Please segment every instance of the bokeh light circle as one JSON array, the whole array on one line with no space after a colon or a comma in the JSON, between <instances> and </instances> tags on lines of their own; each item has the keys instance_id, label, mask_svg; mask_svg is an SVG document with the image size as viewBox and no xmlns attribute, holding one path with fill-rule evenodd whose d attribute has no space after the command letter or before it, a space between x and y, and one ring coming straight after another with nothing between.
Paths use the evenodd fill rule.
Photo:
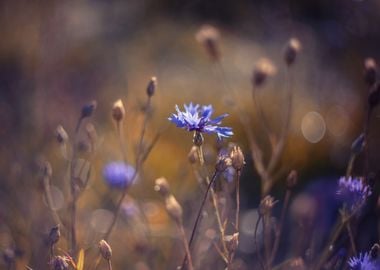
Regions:
<instances>
[{"instance_id":1,"label":"bokeh light circle","mask_svg":"<svg viewBox=\"0 0 380 270\"><path fill-rule=\"evenodd\" d=\"M301 130L303 135L305 139L311 143L318 143L324 136L326 132L326 126L325 122L323 118L318 112L312 111L306 114L302 119L301 126Z\"/></svg>"}]
</instances>

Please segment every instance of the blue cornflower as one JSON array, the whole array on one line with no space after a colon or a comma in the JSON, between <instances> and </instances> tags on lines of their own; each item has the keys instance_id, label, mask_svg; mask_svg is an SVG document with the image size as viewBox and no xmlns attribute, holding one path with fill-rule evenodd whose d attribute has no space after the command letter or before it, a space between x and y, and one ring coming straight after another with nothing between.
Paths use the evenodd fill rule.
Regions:
<instances>
[{"instance_id":1,"label":"blue cornflower","mask_svg":"<svg viewBox=\"0 0 380 270\"><path fill-rule=\"evenodd\" d=\"M359 256L355 257L351 257L348 261L348 265L350 266L350 270L375 270L379 269L380 265L380 264L379 260L375 259L372 259L368 252L364 253L360 253Z\"/></svg>"},{"instance_id":2,"label":"blue cornflower","mask_svg":"<svg viewBox=\"0 0 380 270\"><path fill-rule=\"evenodd\" d=\"M178 127L183 128L189 131L195 131L201 133L216 133L219 139L223 137L229 137L233 135L232 128L228 127L220 127L221 121L229 114L224 114L211 120L211 118L213 111L212 105L203 106L196 104L191 103L187 105L185 103L184 105L185 112L180 110L177 104L175 107L177 114L173 113L168 119Z\"/></svg>"},{"instance_id":3,"label":"blue cornflower","mask_svg":"<svg viewBox=\"0 0 380 270\"><path fill-rule=\"evenodd\" d=\"M136 178L136 171L134 167L123 162L110 162L104 167L103 172L103 176L106 182L110 187L123 189L127 188L133 184Z\"/></svg>"},{"instance_id":4,"label":"blue cornflower","mask_svg":"<svg viewBox=\"0 0 380 270\"><path fill-rule=\"evenodd\" d=\"M369 185L365 184L362 178L340 177L338 184L338 189L337 193L351 210L354 210L360 207L364 204L366 200L372 193L371 189Z\"/></svg>"}]
</instances>

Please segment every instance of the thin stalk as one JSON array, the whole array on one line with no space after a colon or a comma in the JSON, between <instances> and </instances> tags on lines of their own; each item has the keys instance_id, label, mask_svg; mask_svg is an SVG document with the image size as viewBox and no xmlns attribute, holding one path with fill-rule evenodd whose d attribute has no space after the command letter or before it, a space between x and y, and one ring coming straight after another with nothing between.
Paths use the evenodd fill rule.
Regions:
<instances>
[{"instance_id":1,"label":"thin stalk","mask_svg":"<svg viewBox=\"0 0 380 270\"><path fill-rule=\"evenodd\" d=\"M228 254L228 250L225 241L225 231L221 218L217 199L216 194L212 186L210 185L211 181L210 181L208 176L206 176L206 180L209 185L208 189L210 189L211 195L212 200L218 225L221 236L221 240L223 248L225 254ZM204 161L204 158L202 146L198 146L198 154L200 162L201 167L202 167L206 169Z\"/></svg>"},{"instance_id":2,"label":"thin stalk","mask_svg":"<svg viewBox=\"0 0 380 270\"><path fill-rule=\"evenodd\" d=\"M271 217L268 215L264 215L263 219L262 220L263 229L264 241L265 260L267 270L268 269L270 269L270 261L269 263L270 257L270 248L271 250L270 243L270 226L268 226L269 221L267 220Z\"/></svg>"},{"instance_id":3,"label":"thin stalk","mask_svg":"<svg viewBox=\"0 0 380 270\"><path fill-rule=\"evenodd\" d=\"M357 253L357 251L354 239L353 233L351 228L350 221L347 221L346 226L347 231L349 236L351 247L354 254L355 256Z\"/></svg>"},{"instance_id":4,"label":"thin stalk","mask_svg":"<svg viewBox=\"0 0 380 270\"><path fill-rule=\"evenodd\" d=\"M346 179L348 179L348 178L352 173L354 162L356 158L356 155L355 154L351 154L350 157L346 171Z\"/></svg>"},{"instance_id":5,"label":"thin stalk","mask_svg":"<svg viewBox=\"0 0 380 270\"><path fill-rule=\"evenodd\" d=\"M265 269L265 267L263 263L263 262L259 249L257 239L257 233L258 227L262 218L262 217L263 216L259 215L258 219L257 219L254 231L254 242L256 249L256 253L262 269Z\"/></svg>"},{"instance_id":6,"label":"thin stalk","mask_svg":"<svg viewBox=\"0 0 380 270\"><path fill-rule=\"evenodd\" d=\"M269 262L269 263L270 268L272 264L278 250L279 245L281 237L282 230L285 218L291 195L291 190L289 189L287 189L284 202L284 205L282 209L279 226L277 228L275 236L275 240L271 255Z\"/></svg>"},{"instance_id":7,"label":"thin stalk","mask_svg":"<svg viewBox=\"0 0 380 270\"><path fill-rule=\"evenodd\" d=\"M75 130L75 133L73 141L72 152L72 156L70 162L70 182L71 200L72 198L71 205L71 249L73 256L76 256L76 247L77 243L76 234L76 205L77 199L75 187L74 167L77 153L76 144L78 135L81 125L83 121L83 117L81 116L78 120Z\"/></svg>"},{"instance_id":8,"label":"thin stalk","mask_svg":"<svg viewBox=\"0 0 380 270\"><path fill-rule=\"evenodd\" d=\"M216 179L218 174L216 170L214 174L212 177L211 181L209 181L207 188L204 195L199 209L197 215L191 234L189 242L189 248L191 248L198 225L206 200L208 196L208 194L212 186ZM185 265L187 260L187 256L186 256L183 261L181 269L183 269Z\"/></svg>"},{"instance_id":9,"label":"thin stalk","mask_svg":"<svg viewBox=\"0 0 380 270\"><path fill-rule=\"evenodd\" d=\"M364 175L367 182L368 184L369 165L370 153L369 142L370 124L370 120L372 112L372 110L371 108L367 108L364 130L365 143L364 148L365 146L365 162Z\"/></svg>"},{"instance_id":10,"label":"thin stalk","mask_svg":"<svg viewBox=\"0 0 380 270\"><path fill-rule=\"evenodd\" d=\"M117 135L119 143L119 144L121 151L124 162L127 163L128 159L127 158L127 152L126 147L122 138L123 138L122 133L121 125L121 121L118 121L116 124L117 131Z\"/></svg>"},{"instance_id":11,"label":"thin stalk","mask_svg":"<svg viewBox=\"0 0 380 270\"><path fill-rule=\"evenodd\" d=\"M112 264L110 258L108 261L108 270L112 270Z\"/></svg>"},{"instance_id":12,"label":"thin stalk","mask_svg":"<svg viewBox=\"0 0 380 270\"><path fill-rule=\"evenodd\" d=\"M235 228L236 232L239 232L239 225L240 207L240 181L241 171L239 170L237 170L236 187L236 209L235 224Z\"/></svg>"},{"instance_id":13,"label":"thin stalk","mask_svg":"<svg viewBox=\"0 0 380 270\"><path fill-rule=\"evenodd\" d=\"M48 176L44 176L43 180L44 184L44 190L47 204L49 209L50 210L55 223L60 225L63 229L65 228L59 216L54 208L53 203L50 186L50 179Z\"/></svg>"},{"instance_id":14,"label":"thin stalk","mask_svg":"<svg viewBox=\"0 0 380 270\"><path fill-rule=\"evenodd\" d=\"M189 270L193 270L194 269L193 264L191 253L189 248L189 244L186 237L185 231L183 226L182 221L178 222L177 221L177 225L180 232L183 244L185 249L187 261L188 261L189 269Z\"/></svg>"}]
</instances>

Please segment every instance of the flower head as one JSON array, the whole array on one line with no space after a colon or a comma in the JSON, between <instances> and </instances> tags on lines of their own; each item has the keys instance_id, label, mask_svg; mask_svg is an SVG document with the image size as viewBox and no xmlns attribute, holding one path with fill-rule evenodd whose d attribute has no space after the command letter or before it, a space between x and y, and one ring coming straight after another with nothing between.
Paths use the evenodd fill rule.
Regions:
<instances>
[{"instance_id":1,"label":"flower head","mask_svg":"<svg viewBox=\"0 0 380 270\"><path fill-rule=\"evenodd\" d=\"M103 176L105 180L110 187L119 188L127 188L132 185L135 180L136 176L136 171L134 167L123 162L110 162L104 167L103 172Z\"/></svg>"},{"instance_id":2,"label":"flower head","mask_svg":"<svg viewBox=\"0 0 380 270\"><path fill-rule=\"evenodd\" d=\"M352 211L360 207L364 204L366 200L371 194L371 189L368 185L363 182L363 179L359 178L345 177L340 177L338 184L338 189L337 193L343 200Z\"/></svg>"},{"instance_id":3,"label":"flower head","mask_svg":"<svg viewBox=\"0 0 380 270\"><path fill-rule=\"evenodd\" d=\"M380 262L376 259L372 259L368 252L364 253L360 253L359 256L355 257L351 257L348 261L348 265L349 265L351 270L374 270L379 269L380 265Z\"/></svg>"},{"instance_id":4,"label":"flower head","mask_svg":"<svg viewBox=\"0 0 380 270\"><path fill-rule=\"evenodd\" d=\"M196 104L191 103L184 106L185 111L180 111L179 107L176 105L177 114L172 114L168 119L178 127L183 128L189 131L194 131L202 133L216 133L219 139L223 137L229 137L233 135L232 128L228 127L220 127L221 121L229 114L224 114L211 120L211 118L213 111L212 105L203 106Z\"/></svg>"}]
</instances>

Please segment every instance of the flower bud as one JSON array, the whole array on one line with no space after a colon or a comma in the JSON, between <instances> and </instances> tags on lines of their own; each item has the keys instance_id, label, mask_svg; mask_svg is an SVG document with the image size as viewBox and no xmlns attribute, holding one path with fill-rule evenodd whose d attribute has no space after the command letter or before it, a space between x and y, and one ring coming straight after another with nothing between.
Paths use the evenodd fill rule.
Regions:
<instances>
[{"instance_id":1,"label":"flower bud","mask_svg":"<svg viewBox=\"0 0 380 270\"><path fill-rule=\"evenodd\" d=\"M112 115L113 119L117 122L119 122L124 118L125 114L125 109L124 107L121 99L118 99L113 105L112 111Z\"/></svg>"},{"instance_id":2,"label":"flower bud","mask_svg":"<svg viewBox=\"0 0 380 270\"><path fill-rule=\"evenodd\" d=\"M244 156L242 152L240 147L238 146L234 146L231 151L230 156L232 162L232 166L235 170L240 171L243 167L245 164Z\"/></svg>"},{"instance_id":3,"label":"flower bud","mask_svg":"<svg viewBox=\"0 0 380 270\"><path fill-rule=\"evenodd\" d=\"M112 256L112 250L110 246L105 240L101 240L98 245L100 253L105 260L110 260Z\"/></svg>"},{"instance_id":4,"label":"flower bud","mask_svg":"<svg viewBox=\"0 0 380 270\"><path fill-rule=\"evenodd\" d=\"M204 46L211 59L214 61L218 61L220 58L221 54L218 46L218 42L220 35L219 31L214 27L209 25L203 25L200 29L196 34L196 40Z\"/></svg>"},{"instance_id":5,"label":"flower bud","mask_svg":"<svg viewBox=\"0 0 380 270\"><path fill-rule=\"evenodd\" d=\"M181 222L182 218L183 211L181 206L173 195L170 195L165 198L165 206L168 213L176 222Z\"/></svg>"},{"instance_id":6,"label":"flower bud","mask_svg":"<svg viewBox=\"0 0 380 270\"><path fill-rule=\"evenodd\" d=\"M268 77L272 76L276 73L276 69L274 65L273 65L271 61L265 58L261 58L257 63L254 68L252 79L252 83L255 87L259 87L263 85Z\"/></svg>"},{"instance_id":7,"label":"flower bud","mask_svg":"<svg viewBox=\"0 0 380 270\"><path fill-rule=\"evenodd\" d=\"M156 77L152 77L148 84L146 91L147 91L147 95L150 97L152 97L154 95L157 85L157 81Z\"/></svg>"},{"instance_id":8,"label":"flower bud","mask_svg":"<svg viewBox=\"0 0 380 270\"><path fill-rule=\"evenodd\" d=\"M285 48L284 54L284 58L285 62L288 66L290 66L295 62L297 55L301 49L301 44L298 39L294 38L291 38L288 42Z\"/></svg>"},{"instance_id":9,"label":"flower bud","mask_svg":"<svg viewBox=\"0 0 380 270\"><path fill-rule=\"evenodd\" d=\"M273 197L269 195L266 195L261 201L259 207L259 214L262 216L270 214L274 206L277 202L278 201L275 201Z\"/></svg>"},{"instance_id":10,"label":"flower bud","mask_svg":"<svg viewBox=\"0 0 380 270\"><path fill-rule=\"evenodd\" d=\"M220 155L217 157L217 161L215 167L216 171L220 172L224 172L231 164L232 162L230 157L224 155Z\"/></svg>"},{"instance_id":11,"label":"flower bud","mask_svg":"<svg viewBox=\"0 0 380 270\"><path fill-rule=\"evenodd\" d=\"M55 131L55 135L58 142L58 143L63 144L67 142L69 138L68 134L67 133L64 128L60 125L58 125Z\"/></svg>"},{"instance_id":12,"label":"flower bud","mask_svg":"<svg viewBox=\"0 0 380 270\"><path fill-rule=\"evenodd\" d=\"M59 225L56 226L52 228L51 229L49 235L49 241L50 245L52 245L56 244L59 240L61 235Z\"/></svg>"},{"instance_id":13,"label":"flower bud","mask_svg":"<svg viewBox=\"0 0 380 270\"><path fill-rule=\"evenodd\" d=\"M376 82L377 76L377 65L374 59L372 58L366 58L364 64L364 79L368 86L372 86Z\"/></svg>"},{"instance_id":14,"label":"flower bud","mask_svg":"<svg viewBox=\"0 0 380 270\"><path fill-rule=\"evenodd\" d=\"M163 177L156 179L155 182L154 190L158 192L163 196L165 197L169 195L170 193L170 187L167 181L164 177Z\"/></svg>"},{"instance_id":15,"label":"flower bud","mask_svg":"<svg viewBox=\"0 0 380 270\"><path fill-rule=\"evenodd\" d=\"M82 107L81 118L83 118L90 117L93 113L95 110L97 106L97 102L94 100L90 102Z\"/></svg>"}]
</instances>

